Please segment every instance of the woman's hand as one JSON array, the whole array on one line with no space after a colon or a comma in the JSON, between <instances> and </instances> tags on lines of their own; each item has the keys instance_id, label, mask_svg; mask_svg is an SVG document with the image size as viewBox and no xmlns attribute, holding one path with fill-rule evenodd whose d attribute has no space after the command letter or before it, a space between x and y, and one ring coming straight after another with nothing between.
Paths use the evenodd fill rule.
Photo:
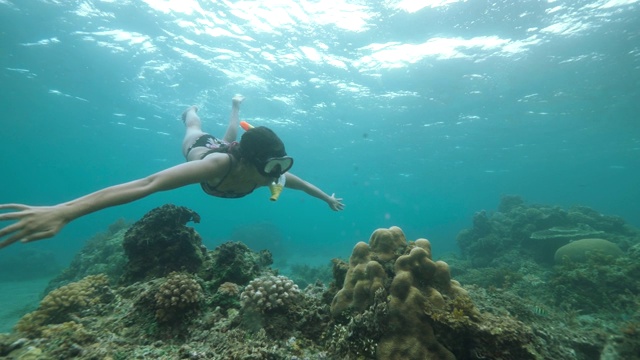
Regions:
<instances>
[{"instance_id":1,"label":"woman's hand","mask_svg":"<svg viewBox=\"0 0 640 360\"><path fill-rule=\"evenodd\" d=\"M0 206L0 210L11 209L17 211L0 214L0 221L13 220L17 220L17 222L0 229L0 238L10 235L6 240L0 242L0 249L19 241L25 243L52 237L58 233L69 221L66 218L62 207L58 206L42 207L37 207L20 204L4 204Z\"/></svg>"},{"instance_id":2,"label":"woman's hand","mask_svg":"<svg viewBox=\"0 0 640 360\"><path fill-rule=\"evenodd\" d=\"M343 198L337 198L335 197L335 193L333 193L330 198L327 202L330 208L335 211L339 211L343 210L345 206L342 202Z\"/></svg>"}]
</instances>

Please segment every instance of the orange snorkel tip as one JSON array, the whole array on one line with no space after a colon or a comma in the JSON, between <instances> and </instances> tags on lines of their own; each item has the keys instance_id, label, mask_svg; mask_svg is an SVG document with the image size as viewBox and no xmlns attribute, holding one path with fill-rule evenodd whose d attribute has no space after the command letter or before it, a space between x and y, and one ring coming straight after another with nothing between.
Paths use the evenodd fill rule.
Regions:
<instances>
[{"instance_id":1,"label":"orange snorkel tip","mask_svg":"<svg viewBox=\"0 0 640 360\"><path fill-rule=\"evenodd\" d=\"M246 131L247 131L252 128L254 127L247 122L245 121L240 121L240 126Z\"/></svg>"}]
</instances>

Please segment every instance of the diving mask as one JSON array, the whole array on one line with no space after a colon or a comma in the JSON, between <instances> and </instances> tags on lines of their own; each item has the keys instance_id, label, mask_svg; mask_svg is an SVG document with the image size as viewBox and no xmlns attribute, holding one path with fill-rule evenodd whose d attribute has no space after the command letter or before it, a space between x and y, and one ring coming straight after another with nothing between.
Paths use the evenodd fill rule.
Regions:
<instances>
[{"instance_id":1,"label":"diving mask","mask_svg":"<svg viewBox=\"0 0 640 360\"><path fill-rule=\"evenodd\" d=\"M274 157L270 158L263 162L256 164L257 169L262 175L266 176L275 177L279 177L283 174L290 170L293 164L293 158L288 156L284 156L282 157Z\"/></svg>"}]
</instances>

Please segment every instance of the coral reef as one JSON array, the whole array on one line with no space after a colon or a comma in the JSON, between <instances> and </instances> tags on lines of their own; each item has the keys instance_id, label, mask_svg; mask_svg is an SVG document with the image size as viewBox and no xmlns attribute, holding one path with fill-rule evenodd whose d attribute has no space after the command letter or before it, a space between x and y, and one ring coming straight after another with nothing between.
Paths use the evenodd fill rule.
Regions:
<instances>
[{"instance_id":1,"label":"coral reef","mask_svg":"<svg viewBox=\"0 0 640 360\"><path fill-rule=\"evenodd\" d=\"M323 283L329 283L333 280L332 271L332 265L328 261L326 265L312 266L305 264L290 264L287 270L282 270L282 274L286 271L286 275L302 288L315 283L319 281Z\"/></svg>"},{"instance_id":2,"label":"coral reef","mask_svg":"<svg viewBox=\"0 0 640 360\"><path fill-rule=\"evenodd\" d=\"M193 229L184 225L191 220L197 223L201 220L199 215L193 211L183 207L168 204L152 210L127 230L124 237L123 248L128 259L121 279L123 283L130 284L136 281L145 280L165 276L174 271L185 271L191 273L196 273L201 270L206 249L202 245L200 236Z\"/></svg>"},{"instance_id":3,"label":"coral reef","mask_svg":"<svg viewBox=\"0 0 640 360\"><path fill-rule=\"evenodd\" d=\"M621 334L619 321L632 317L637 310L640 298L640 231L616 216L603 215L587 207L573 207L566 210L554 206L528 205L519 197L505 196L496 213L479 212L474 217L474 226L461 232L458 237L463 256L446 259L454 267L456 278L466 284L475 284L483 287L465 286L478 306L496 315L510 314L519 320L546 330L532 337L532 346L537 352L551 354L548 358L629 358L619 355L632 349L639 353L640 341L634 341ZM551 346L543 350L538 346L543 339ZM581 240L587 238L603 238L608 240ZM613 339L626 345L618 347Z\"/></svg>"},{"instance_id":4,"label":"coral reef","mask_svg":"<svg viewBox=\"0 0 640 360\"><path fill-rule=\"evenodd\" d=\"M628 225L620 217L604 215L586 207L575 206L567 210L557 207L538 205L528 205L518 196L503 196L497 212L488 215L486 211L480 211L473 216L473 228L461 230L457 239L462 255L471 261L474 266L499 266L511 263L511 255L506 255L509 250L517 252L517 256L523 259L531 259L541 263L552 264L557 249L573 240L604 237L608 240L619 245L623 250L640 238L640 231Z\"/></svg>"},{"instance_id":5,"label":"coral reef","mask_svg":"<svg viewBox=\"0 0 640 360\"><path fill-rule=\"evenodd\" d=\"M604 316L610 316L608 312L614 312L618 316L628 316L634 312L640 299L640 256L623 256L614 258L610 255L602 252L592 252L580 261L563 261L561 265L557 266L549 277L547 293L552 296L552 302L565 308L571 308L584 313L599 313Z\"/></svg>"},{"instance_id":6,"label":"coral reef","mask_svg":"<svg viewBox=\"0 0 640 360\"><path fill-rule=\"evenodd\" d=\"M229 282L225 282L220 285L217 290L210 299L211 303L216 305L222 310L227 310L231 308L237 308L241 307L240 300L241 287L234 283Z\"/></svg>"},{"instance_id":7,"label":"coral reef","mask_svg":"<svg viewBox=\"0 0 640 360\"><path fill-rule=\"evenodd\" d=\"M279 276L268 251L254 252L240 242L227 242L210 251L199 244L196 232L183 224L196 215L188 209L169 207L159 214L157 208L145 217L167 220L164 216L179 215L161 226L151 219L127 234L141 240L136 251L144 251L147 238L152 264L145 268L139 263L144 256L123 257L127 270L140 269L123 276L124 281L115 281L114 275L92 275L49 291L37 310L21 318L12 334L0 334L0 358L17 359L274 359L279 360L308 359L381 360L404 359L518 359L634 359L640 351L640 241L633 229L615 219L599 218L583 208L570 214L553 207L528 207L518 197L503 199L500 215L476 216L478 228L469 231L500 243L491 260L452 256L444 261L432 258L431 243L424 238L408 242L400 227L374 230L368 242L356 243L348 263L339 259L332 259L333 282L327 287L310 273L305 289L299 289L291 278ZM558 227L562 217L581 220L621 248L624 255L613 258L597 251L587 253L586 261L570 261L554 266L522 243ZM81 251L100 262L117 252L111 246L125 240L121 228L98 241L92 241ZM70 278L99 269L78 261ZM174 236L186 246L166 246L162 255L152 253ZM486 256L478 247L467 245L466 256ZM195 266L176 266L190 255L195 256ZM536 225L518 219L526 213L541 221ZM173 259L164 270L155 260ZM507 237L520 234L520 242ZM465 241L477 241L477 237L463 237Z\"/></svg>"}]
</instances>

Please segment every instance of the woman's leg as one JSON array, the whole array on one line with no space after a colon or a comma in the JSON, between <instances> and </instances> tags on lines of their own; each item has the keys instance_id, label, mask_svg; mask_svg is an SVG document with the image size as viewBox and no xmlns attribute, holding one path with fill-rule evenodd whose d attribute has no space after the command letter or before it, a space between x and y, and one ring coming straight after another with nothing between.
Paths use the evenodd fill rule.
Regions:
<instances>
[{"instance_id":1,"label":"woman's leg","mask_svg":"<svg viewBox=\"0 0 640 360\"><path fill-rule=\"evenodd\" d=\"M183 140L182 147L183 156L189 161L199 159L202 154L208 150L204 147L200 148L194 148L193 151L189 152L189 148L195 143L197 139L206 134L201 127L202 126L201 121L197 113L199 109L197 106L192 106L183 111L182 118L186 128L185 136ZM244 97L240 95L237 95L232 98L232 110L228 127L224 136L223 140L230 143L236 140L239 123L239 115L240 105L243 101Z\"/></svg>"},{"instance_id":2,"label":"woman's leg","mask_svg":"<svg viewBox=\"0 0 640 360\"><path fill-rule=\"evenodd\" d=\"M232 109L229 124L225 133L223 140L229 143L235 141L236 141L239 124L239 117L240 105L244 100L244 96L240 95L235 95L232 99Z\"/></svg>"},{"instance_id":3,"label":"woman's leg","mask_svg":"<svg viewBox=\"0 0 640 360\"><path fill-rule=\"evenodd\" d=\"M182 147L182 152L186 159L187 153L189 149L195 142L199 137L205 134L201 128L201 120L197 114L198 108L197 106L191 106L184 111L182 115L182 120L186 127L186 131L185 136L183 140Z\"/></svg>"}]
</instances>

